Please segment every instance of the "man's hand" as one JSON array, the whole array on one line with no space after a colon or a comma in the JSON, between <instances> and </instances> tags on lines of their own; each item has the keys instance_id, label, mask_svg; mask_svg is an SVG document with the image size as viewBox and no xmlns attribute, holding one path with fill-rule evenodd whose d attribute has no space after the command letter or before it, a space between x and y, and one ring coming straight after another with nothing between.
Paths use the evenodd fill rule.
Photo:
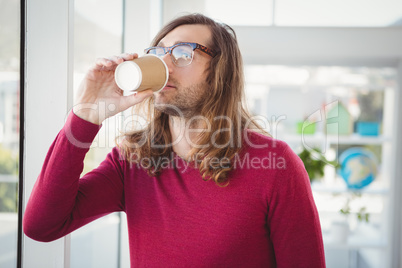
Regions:
<instances>
[{"instance_id":1,"label":"man's hand","mask_svg":"<svg viewBox=\"0 0 402 268\"><path fill-rule=\"evenodd\" d=\"M73 109L74 113L81 118L90 122L100 125L105 119L125 110L134 105L142 101L153 94L152 90L148 90L127 96L123 96L123 91L116 85L114 78L114 73L117 65L124 61L131 60L138 58L138 54L122 54L122 55L109 58L98 58L94 66L90 68L80 85L78 94Z\"/></svg>"}]
</instances>

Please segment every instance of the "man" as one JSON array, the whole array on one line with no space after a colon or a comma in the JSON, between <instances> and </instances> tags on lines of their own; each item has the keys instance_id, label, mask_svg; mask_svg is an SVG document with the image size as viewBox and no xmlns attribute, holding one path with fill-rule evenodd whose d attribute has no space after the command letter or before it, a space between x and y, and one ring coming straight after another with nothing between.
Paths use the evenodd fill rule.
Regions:
<instances>
[{"instance_id":1,"label":"man","mask_svg":"<svg viewBox=\"0 0 402 268\"><path fill-rule=\"evenodd\" d=\"M161 92L154 94L146 91L126 97L114 82L113 73L118 63L138 57L131 54L99 60L83 80L77 104L89 104L90 108L77 105L51 147L26 209L24 220L24 231L28 236L40 241L49 241L59 238L100 217L115 211L126 211L128 224L131 265L141 267L325 267L324 253L320 225L307 174L301 161L285 143L257 133L258 127L242 107L243 93L242 61L234 32L229 26L217 23L203 15L195 14L177 18L163 28L146 51L160 56L167 64L169 71L169 81ZM84 157L103 120L146 99L149 105L150 124L146 128L125 134L122 141L97 168L80 179ZM99 112L99 105L112 108Z\"/></svg>"}]
</instances>

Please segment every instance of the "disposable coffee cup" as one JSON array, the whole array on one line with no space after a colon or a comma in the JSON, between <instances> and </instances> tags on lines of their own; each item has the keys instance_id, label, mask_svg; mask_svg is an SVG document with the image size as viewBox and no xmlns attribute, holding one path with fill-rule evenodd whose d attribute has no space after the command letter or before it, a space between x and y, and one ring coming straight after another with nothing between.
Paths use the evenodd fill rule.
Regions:
<instances>
[{"instance_id":1,"label":"disposable coffee cup","mask_svg":"<svg viewBox=\"0 0 402 268\"><path fill-rule=\"evenodd\" d=\"M135 91L141 91L145 90L150 89L155 92L162 90L165 86L168 80L169 74L168 69L166 63L162 59L155 55L147 54L143 56L130 61L126 61L118 65L115 70L115 81L119 88L124 89L125 94L129 94Z\"/></svg>"}]
</instances>

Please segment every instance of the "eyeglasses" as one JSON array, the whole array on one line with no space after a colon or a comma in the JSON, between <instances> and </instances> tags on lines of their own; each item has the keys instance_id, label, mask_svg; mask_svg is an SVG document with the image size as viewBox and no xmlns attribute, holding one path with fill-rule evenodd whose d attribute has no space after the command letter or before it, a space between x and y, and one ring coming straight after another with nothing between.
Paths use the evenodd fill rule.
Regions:
<instances>
[{"instance_id":1,"label":"eyeglasses","mask_svg":"<svg viewBox=\"0 0 402 268\"><path fill-rule=\"evenodd\" d=\"M170 47L161 47L159 46L147 48L144 52L147 54L152 54L156 55L160 57L164 56L167 53L169 53L174 64L179 67L183 67L191 64L193 59L195 49L198 49L203 52L213 57L217 54L214 51L204 46L197 43L190 43L186 42L184 43L179 43L174 45Z\"/></svg>"}]
</instances>

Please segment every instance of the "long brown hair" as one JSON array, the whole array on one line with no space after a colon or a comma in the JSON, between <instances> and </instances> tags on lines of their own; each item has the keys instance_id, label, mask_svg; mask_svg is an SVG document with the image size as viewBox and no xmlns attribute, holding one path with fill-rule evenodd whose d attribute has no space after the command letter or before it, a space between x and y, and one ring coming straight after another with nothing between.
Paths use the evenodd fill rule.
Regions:
<instances>
[{"instance_id":1,"label":"long brown hair","mask_svg":"<svg viewBox=\"0 0 402 268\"><path fill-rule=\"evenodd\" d=\"M209 131L201 132L197 144L209 145L202 148L193 148L190 153L204 180L212 179L219 185L228 185L228 172L232 169L234 157L242 147L244 131L247 128L254 128L263 131L250 116L245 107L243 63L235 32L230 26L215 21L201 14L192 14L176 18L165 26L155 37L151 45L155 46L171 31L180 25L197 24L208 26L212 34L211 43L206 45L218 54L211 59L207 78L208 89L200 115L208 121L210 126ZM123 141L119 145L127 160L133 163L141 163L150 176L157 176L161 171L161 166L156 164L161 157L167 159L173 155L172 146L163 146L171 143L172 139L169 128L169 115L155 109L153 96L141 107L146 107L149 125L144 129L125 133ZM225 159L224 165L216 159Z\"/></svg>"}]
</instances>

